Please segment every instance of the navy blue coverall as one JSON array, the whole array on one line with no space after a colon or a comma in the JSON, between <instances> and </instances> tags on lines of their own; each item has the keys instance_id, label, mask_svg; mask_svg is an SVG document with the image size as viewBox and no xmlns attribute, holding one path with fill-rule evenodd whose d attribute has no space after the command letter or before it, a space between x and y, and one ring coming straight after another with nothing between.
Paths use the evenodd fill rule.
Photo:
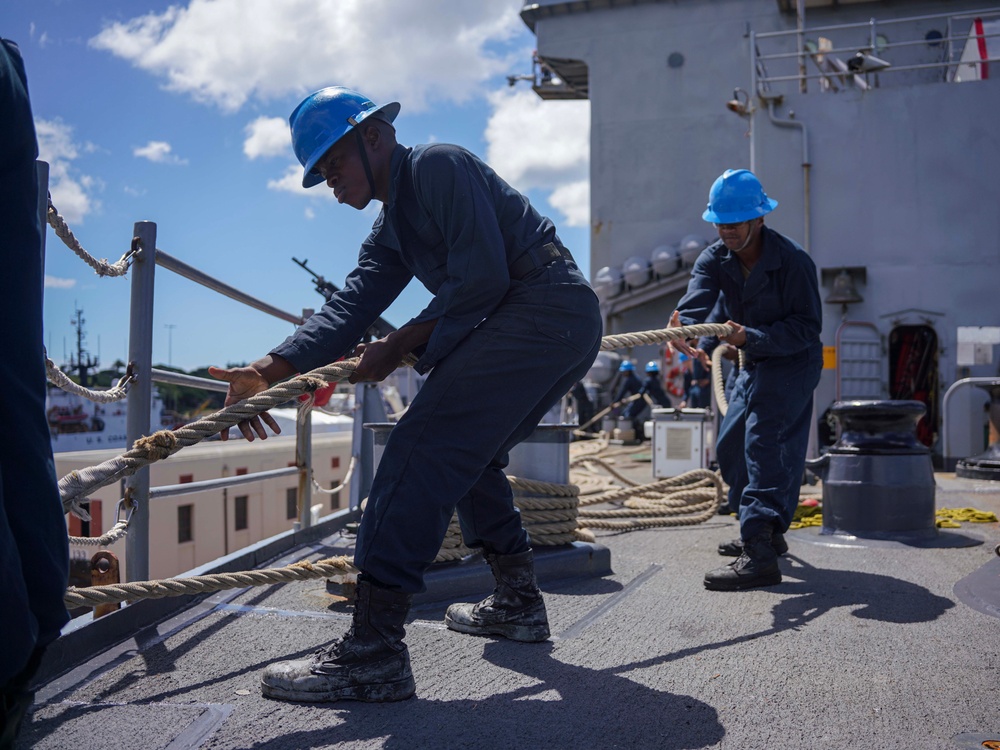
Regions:
<instances>
[{"instance_id":1,"label":"navy blue coverall","mask_svg":"<svg viewBox=\"0 0 1000 750\"><path fill-rule=\"evenodd\" d=\"M472 153L454 145L434 144L408 148L398 145L392 154L390 194L343 288L274 352L303 372L334 361L345 353L415 276L435 297L410 323L439 320L414 369L429 377L390 434L373 481L357 541L355 565L383 585L409 593L424 592L423 573L437 555L456 506L466 544L506 556L530 549L505 473L508 450L528 436L548 410L588 372L600 348L602 325L596 296L572 259L552 259L553 248L561 248L554 225Z\"/></svg>"},{"instance_id":2,"label":"navy blue coverall","mask_svg":"<svg viewBox=\"0 0 1000 750\"><path fill-rule=\"evenodd\" d=\"M665 408L671 406L671 402L663 386L659 372L648 374L646 378L642 383L638 392L641 397L629 403L625 408L622 416L631 419L637 436L642 437L642 431L643 423L650 412L650 407L643 396L648 396L658 405Z\"/></svg>"},{"instance_id":3,"label":"navy blue coverall","mask_svg":"<svg viewBox=\"0 0 1000 750\"><path fill-rule=\"evenodd\" d=\"M6 269L0 275L0 338L3 355L0 359L0 421L7 427L0 432L0 603L0 686L5 692L23 689L45 646L56 639L69 618L63 600L68 578L68 546L66 526L58 491L45 409L46 383L43 350L42 319L43 277L36 166L38 151L23 63L15 43L0 39L0 248Z\"/></svg>"},{"instance_id":4,"label":"navy blue coverall","mask_svg":"<svg viewBox=\"0 0 1000 750\"><path fill-rule=\"evenodd\" d=\"M684 375L684 383L685 397L688 408L707 408L711 405L710 374L699 359L695 358L691 363L691 368Z\"/></svg>"},{"instance_id":5,"label":"navy blue coverall","mask_svg":"<svg viewBox=\"0 0 1000 750\"><path fill-rule=\"evenodd\" d=\"M639 394L642 388L642 384L632 369L620 373L619 381L615 390L615 394L612 403L617 403L634 394ZM625 416L623 408L623 416Z\"/></svg>"},{"instance_id":6,"label":"navy blue coverall","mask_svg":"<svg viewBox=\"0 0 1000 750\"><path fill-rule=\"evenodd\" d=\"M745 280L740 261L720 240L704 250L695 263L687 292L678 305L682 325L704 323L722 294L721 310L727 318L745 326L747 340L742 348L747 363L736 378L716 447L722 477L730 487L729 506L739 516L744 541L770 526L776 534L787 531L797 505L808 442L813 396L822 368L821 307L815 263L796 243L765 226L762 230L762 255Z\"/></svg>"}]
</instances>

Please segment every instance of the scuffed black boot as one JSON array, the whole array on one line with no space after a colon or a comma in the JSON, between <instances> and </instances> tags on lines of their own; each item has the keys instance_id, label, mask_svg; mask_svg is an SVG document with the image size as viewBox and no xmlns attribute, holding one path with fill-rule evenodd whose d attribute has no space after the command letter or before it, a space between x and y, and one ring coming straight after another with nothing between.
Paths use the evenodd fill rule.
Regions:
<instances>
[{"instance_id":1,"label":"scuffed black boot","mask_svg":"<svg viewBox=\"0 0 1000 750\"><path fill-rule=\"evenodd\" d=\"M448 628L459 632L477 635L499 635L513 640L527 642L538 642L546 640L550 634L544 602L535 578L532 550L514 555L498 555L486 552L484 556L492 569L496 583L494 593L479 603L462 603L450 605L444 618Z\"/></svg>"},{"instance_id":2,"label":"scuffed black boot","mask_svg":"<svg viewBox=\"0 0 1000 750\"><path fill-rule=\"evenodd\" d=\"M756 534L744 542L744 548L740 556L732 563L705 574L704 584L707 589L725 591L739 590L756 587L775 585L782 581L770 530Z\"/></svg>"},{"instance_id":3,"label":"scuffed black boot","mask_svg":"<svg viewBox=\"0 0 1000 750\"><path fill-rule=\"evenodd\" d=\"M415 694L415 683L412 675L407 647L402 641L405 621L413 596L375 586L370 581L360 580L357 587L353 624L346 634L329 648L319 650L307 659L274 663L268 666L261 677L263 696L285 700L307 702L329 702L343 700L382 702L405 700Z\"/></svg>"},{"instance_id":4,"label":"scuffed black boot","mask_svg":"<svg viewBox=\"0 0 1000 750\"><path fill-rule=\"evenodd\" d=\"M742 539L738 538L737 539L722 543L718 547L718 553L723 556L734 557L738 557L742 554L744 545ZM777 533L773 533L771 540L772 546L778 556L782 556L787 553L789 548L783 534Z\"/></svg>"}]
</instances>

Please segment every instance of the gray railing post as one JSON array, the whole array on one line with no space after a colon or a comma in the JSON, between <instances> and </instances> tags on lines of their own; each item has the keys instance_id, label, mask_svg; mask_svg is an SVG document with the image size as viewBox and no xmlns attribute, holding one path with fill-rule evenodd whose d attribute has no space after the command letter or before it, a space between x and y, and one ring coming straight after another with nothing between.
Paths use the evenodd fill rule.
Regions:
<instances>
[{"instance_id":1,"label":"gray railing post","mask_svg":"<svg viewBox=\"0 0 1000 750\"><path fill-rule=\"evenodd\" d=\"M307 528L311 527L312 469L312 462L311 435L312 431L311 420L312 404L310 399L298 404L296 424L296 464L298 468L298 515L297 528Z\"/></svg>"},{"instance_id":2,"label":"gray railing post","mask_svg":"<svg viewBox=\"0 0 1000 750\"><path fill-rule=\"evenodd\" d=\"M156 260L156 224L152 222L137 222L134 226L134 237L138 238L139 250L135 256L132 265L129 332L129 362L134 365L137 378L129 391L127 405L126 444L130 448L138 438L150 434L150 417L152 397L152 342L154 287ZM131 514L126 544L127 581L149 581L149 501L150 471L148 465L124 480L126 507Z\"/></svg>"},{"instance_id":3,"label":"gray railing post","mask_svg":"<svg viewBox=\"0 0 1000 750\"><path fill-rule=\"evenodd\" d=\"M386 423L388 419L382 400L378 384L363 382L355 385L355 401L352 440L352 456L357 462L354 476L350 484L350 493L349 506L352 511L358 509L362 501L367 497L371 487L375 469L375 456L373 436L365 432L364 425L370 423Z\"/></svg>"}]
</instances>

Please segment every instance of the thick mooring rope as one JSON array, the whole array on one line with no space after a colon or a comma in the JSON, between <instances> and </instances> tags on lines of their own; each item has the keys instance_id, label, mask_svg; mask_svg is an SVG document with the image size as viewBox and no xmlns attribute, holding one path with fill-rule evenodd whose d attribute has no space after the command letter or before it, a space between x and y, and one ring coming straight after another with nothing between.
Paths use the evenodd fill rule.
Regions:
<instances>
[{"instance_id":1,"label":"thick mooring rope","mask_svg":"<svg viewBox=\"0 0 1000 750\"><path fill-rule=\"evenodd\" d=\"M616 477L632 486L590 496L584 504L624 501L622 510L597 511L580 510L579 487L508 477L532 545L558 545L580 540L593 541L592 528L623 530L699 524L714 515L722 497L721 480L712 472L700 470L643 486L629 481L615 471ZM65 508L79 502L85 495L218 432L299 395L348 377L360 360L356 358L331 364L291 379L176 430L159 432L137 441L130 451L102 464L67 475L58 483ZM303 562L284 568L111 585L68 590L64 598L68 607L91 606L140 599L206 593L220 590L352 574L358 572L345 557L336 557L314 563ZM731 329L726 325L708 324L604 337L602 350L708 335L726 335ZM457 518L453 518L436 562L458 559L472 552L463 545ZM583 460L598 464L597 456L587 456ZM116 533L117 525L105 537Z\"/></svg>"},{"instance_id":2,"label":"thick mooring rope","mask_svg":"<svg viewBox=\"0 0 1000 750\"><path fill-rule=\"evenodd\" d=\"M93 467L71 472L58 481L64 510L68 511L78 499L123 478L156 461L169 457L183 448L192 445L304 393L312 393L327 384L345 379L355 370L360 359L355 357L330 364L282 382L251 397L175 430L162 430L136 441L129 451ZM732 329L726 324L702 324L698 325L606 336L602 341L603 350L682 339L688 339L706 335L727 335Z\"/></svg>"},{"instance_id":3,"label":"thick mooring rope","mask_svg":"<svg viewBox=\"0 0 1000 750\"><path fill-rule=\"evenodd\" d=\"M79 589L71 586L67 591L63 599L68 607L93 606L131 600L159 598L206 593L223 590L331 577L358 572L346 557L336 557L313 562L304 561L282 568L215 574L179 579L170 579L109 585Z\"/></svg>"}]
</instances>

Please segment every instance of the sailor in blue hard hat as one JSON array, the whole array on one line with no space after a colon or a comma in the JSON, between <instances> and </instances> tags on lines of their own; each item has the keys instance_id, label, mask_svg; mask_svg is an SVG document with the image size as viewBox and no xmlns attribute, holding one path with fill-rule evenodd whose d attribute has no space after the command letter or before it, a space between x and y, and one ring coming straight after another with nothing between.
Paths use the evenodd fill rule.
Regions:
<instances>
[{"instance_id":1,"label":"sailor in blue hard hat","mask_svg":"<svg viewBox=\"0 0 1000 750\"><path fill-rule=\"evenodd\" d=\"M611 390L613 396L612 403L617 404L627 399L631 396L639 394L641 390L642 384L635 372L635 366L631 360L626 359L621 362L617 379L612 385ZM615 416L625 416L624 412L627 407L619 406L615 411Z\"/></svg>"},{"instance_id":2,"label":"sailor in blue hard hat","mask_svg":"<svg viewBox=\"0 0 1000 750\"><path fill-rule=\"evenodd\" d=\"M415 687L403 630L413 595L424 591L423 574L436 557L456 509L466 546L481 550L497 581L495 593L479 604L454 604L446 610L446 626L459 632L538 642L550 635L545 605L535 579L532 551L504 471L509 450L529 435L545 414L587 374L600 349L602 324L597 297L556 233L554 225L474 154L458 146L439 143L408 148L397 143L394 124L400 108L394 101L383 105L351 89L330 86L307 96L289 117L293 149L303 168L303 187L325 185L340 203L360 210L376 199L383 207L344 285L288 339L248 367L212 369L212 374L230 382L227 403L241 400L296 372L305 372L343 357L414 277L433 295L425 310L384 338L361 346L351 383L384 380L410 353L417 358L414 369L428 377L390 434L369 492L354 552L359 575L353 628L334 645L309 657L271 664L263 671L262 692L269 697L295 701L393 701L412 697ZM266 437L266 417L238 425L245 438Z\"/></svg>"},{"instance_id":3,"label":"sailor in blue hard hat","mask_svg":"<svg viewBox=\"0 0 1000 750\"><path fill-rule=\"evenodd\" d=\"M752 256L759 254L760 231L764 224L763 216L774 210L779 203L766 195L757 177L747 169L727 170L713 183L709 196L709 203L703 215L704 220L713 224L726 247L735 253L751 252L740 258L750 263Z\"/></svg>"},{"instance_id":4,"label":"sailor in blue hard hat","mask_svg":"<svg viewBox=\"0 0 1000 750\"><path fill-rule=\"evenodd\" d=\"M636 437L641 441L644 437L643 425L650 415L650 406L646 397L660 407L671 407L671 400L664 389L658 362L654 360L647 362L644 368L646 377L641 383L638 393L641 397L627 404L622 416L632 420L632 424Z\"/></svg>"},{"instance_id":5,"label":"sailor in blue hard hat","mask_svg":"<svg viewBox=\"0 0 1000 750\"><path fill-rule=\"evenodd\" d=\"M776 558L788 550L784 537L797 506L810 429L813 393L822 370L821 308L816 267L811 258L791 239L765 226L765 217L779 204L767 196L758 178L747 169L727 170L712 184L703 218L715 226L720 239L702 251L694 265L687 291L670 318L670 326L726 321L734 331L718 339L742 351L745 366L736 377L717 441L717 459L729 492L729 508L740 517L741 539L720 545L719 554L738 556L736 562L706 573L704 584L712 590L735 590L781 583L781 572ZM696 348L691 341L675 340L670 346L707 364L704 348Z\"/></svg>"}]
</instances>

